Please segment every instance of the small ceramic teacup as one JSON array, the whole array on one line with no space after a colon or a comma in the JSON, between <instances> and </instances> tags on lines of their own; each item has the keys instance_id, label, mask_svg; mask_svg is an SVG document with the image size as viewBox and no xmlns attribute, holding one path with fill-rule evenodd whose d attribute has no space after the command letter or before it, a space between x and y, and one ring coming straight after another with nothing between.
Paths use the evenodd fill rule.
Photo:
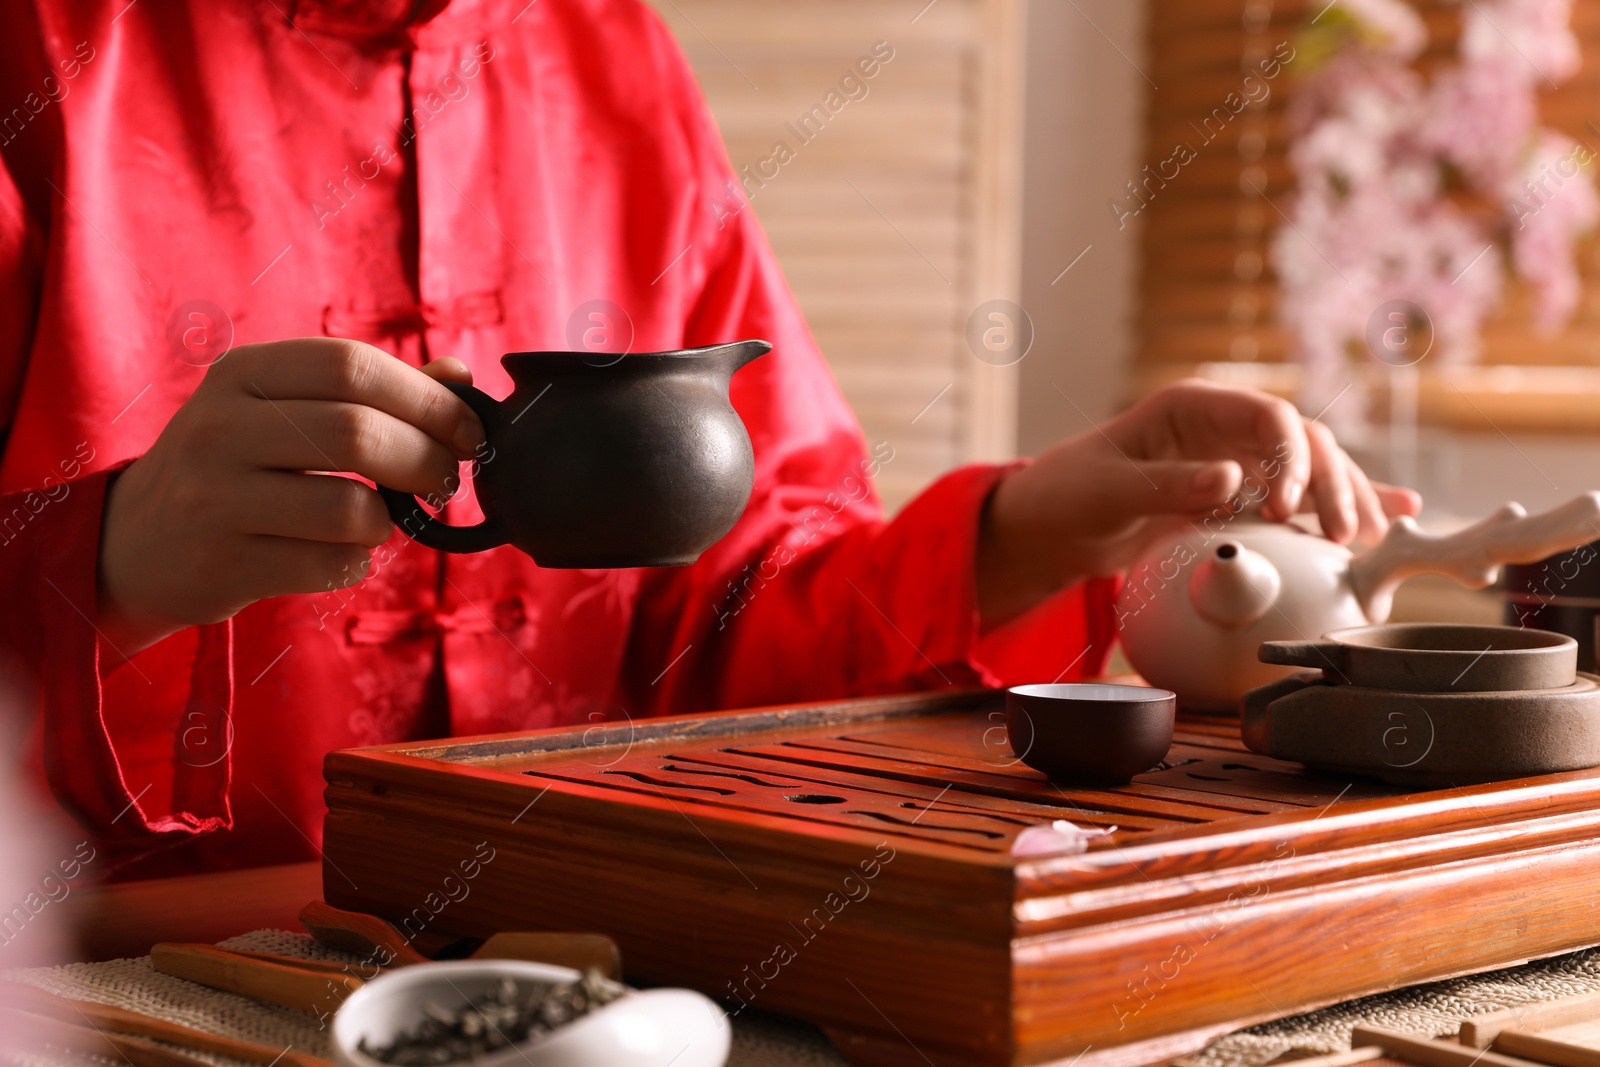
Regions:
<instances>
[{"instance_id":1,"label":"small ceramic teacup","mask_svg":"<svg viewBox=\"0 0 1600 1067\"><path fill-rule=\"evenodd\" d=\"M1016 686L1006 692L1006 722L1012 750L1021 761L1057 781L1100 785L1121 784L1161 762L1172 744L1177 699L1171 691L1140 686L1099 683L1058 683Z\"/></svg>"}]
</instances>

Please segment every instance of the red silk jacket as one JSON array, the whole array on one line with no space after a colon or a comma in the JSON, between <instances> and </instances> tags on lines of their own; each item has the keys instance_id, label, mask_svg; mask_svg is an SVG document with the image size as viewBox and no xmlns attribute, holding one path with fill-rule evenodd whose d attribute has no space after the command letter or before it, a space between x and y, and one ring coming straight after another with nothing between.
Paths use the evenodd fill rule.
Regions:
<instances>
[{"instance_id":1,"label":"red silk jacket","mask_svg":"<svg viewBox=\"0 0 1600 1067\"><path fill-rule=\"evenodd\" d=\"M895 442L867 443L825 366L738 185L687 65L665 28L638 0L86 0L0 4L0 471L0 651L31 729L36 773L103 847L101 871L127 876L310 858L320 840L322 755L340 747L910 689L1076 676L1101 670L1111 641L1110 582L1076 587L979 646L972 573L978 514L1002 467L973 466L950 473L887 523L869 486ZM447 558L397 536L375 553L375 572L359 588L258 602L226 623L187 629L126 662L97 656L95 576L103 494L110 476L144 451L229 344L322 334L367 340L415 366L444 354L464 360L491 396L511 389L497 358L506 351L573 348L591 301L622 310L639 351L766 337L776 349L735 376L732 396L755 445L756 491L739 525L691 568L613 571L542 570L513 548ZM447 509L457 523L479 515L466 493Z\"/></svg>"}]
</instances>

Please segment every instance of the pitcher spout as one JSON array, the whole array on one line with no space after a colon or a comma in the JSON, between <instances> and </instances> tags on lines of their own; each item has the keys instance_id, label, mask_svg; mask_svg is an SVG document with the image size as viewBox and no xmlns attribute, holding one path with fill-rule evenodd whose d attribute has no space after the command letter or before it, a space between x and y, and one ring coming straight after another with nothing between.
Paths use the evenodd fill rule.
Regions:
<instances>
[{"instance_id":1,"label":"pitcher spout","mask_svg":"<svg viewBox=\"0 0 1600 1067\"><path fill-rule=\"evenodd\" d=\"M730 377L735 372L749 363L772 350L773 346L770 342L763 340L747 340L706 348L700 350L705 357L713 361Z\"/></svg>"}]
</instances>

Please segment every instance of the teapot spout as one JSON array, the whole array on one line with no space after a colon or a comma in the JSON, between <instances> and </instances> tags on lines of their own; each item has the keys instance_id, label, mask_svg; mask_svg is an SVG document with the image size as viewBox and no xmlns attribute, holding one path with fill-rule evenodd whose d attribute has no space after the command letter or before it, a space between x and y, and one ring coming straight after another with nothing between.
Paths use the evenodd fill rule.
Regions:
<instances>
[{"instance_id":1,"label":"teapot spout","mask_svg":"<svg viewBox=\"0 0 1600 1067\"><path fill-rule=\"evenodd\" d=\"M1281 578L1277 569L1265 556L1230 539L1220 543L1194 567L1189 584L1189 595L1197 612L1211 622L1228 627L1242 626L1260 618L1275 604L1281 589Z\"/></svg>"}]
</instances>

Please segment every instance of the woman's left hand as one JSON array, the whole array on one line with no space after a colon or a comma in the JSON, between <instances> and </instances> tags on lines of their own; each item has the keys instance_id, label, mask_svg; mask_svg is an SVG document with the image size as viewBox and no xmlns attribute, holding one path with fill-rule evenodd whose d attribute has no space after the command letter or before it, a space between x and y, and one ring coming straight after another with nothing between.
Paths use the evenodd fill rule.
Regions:
<instances>
[{"instance_id":1,"label":"woman's left hand","mask_svg":"<svg viewBox=\"0 0 1600 1067\"><path fill-rule=\"evenodd\" d=\"M1158 539L1174 536L1186 526L1224 508L1239 493L1271 520L1284 521L1298 511L1315 511L1328 538L1344 544L1358 537L1369 544L1384 536L1390 517L1417 514L1422 501L1415 491L1371 482L1322 423L1305 419L1286 401L1252 390L1189 379L1161 389L1107 423L1065 441L1001 480L982 519L977 560L978 603L986 631L1020 614L1061 589L1080 580L1124 571Z\"/></svg>"}]
</instances>

